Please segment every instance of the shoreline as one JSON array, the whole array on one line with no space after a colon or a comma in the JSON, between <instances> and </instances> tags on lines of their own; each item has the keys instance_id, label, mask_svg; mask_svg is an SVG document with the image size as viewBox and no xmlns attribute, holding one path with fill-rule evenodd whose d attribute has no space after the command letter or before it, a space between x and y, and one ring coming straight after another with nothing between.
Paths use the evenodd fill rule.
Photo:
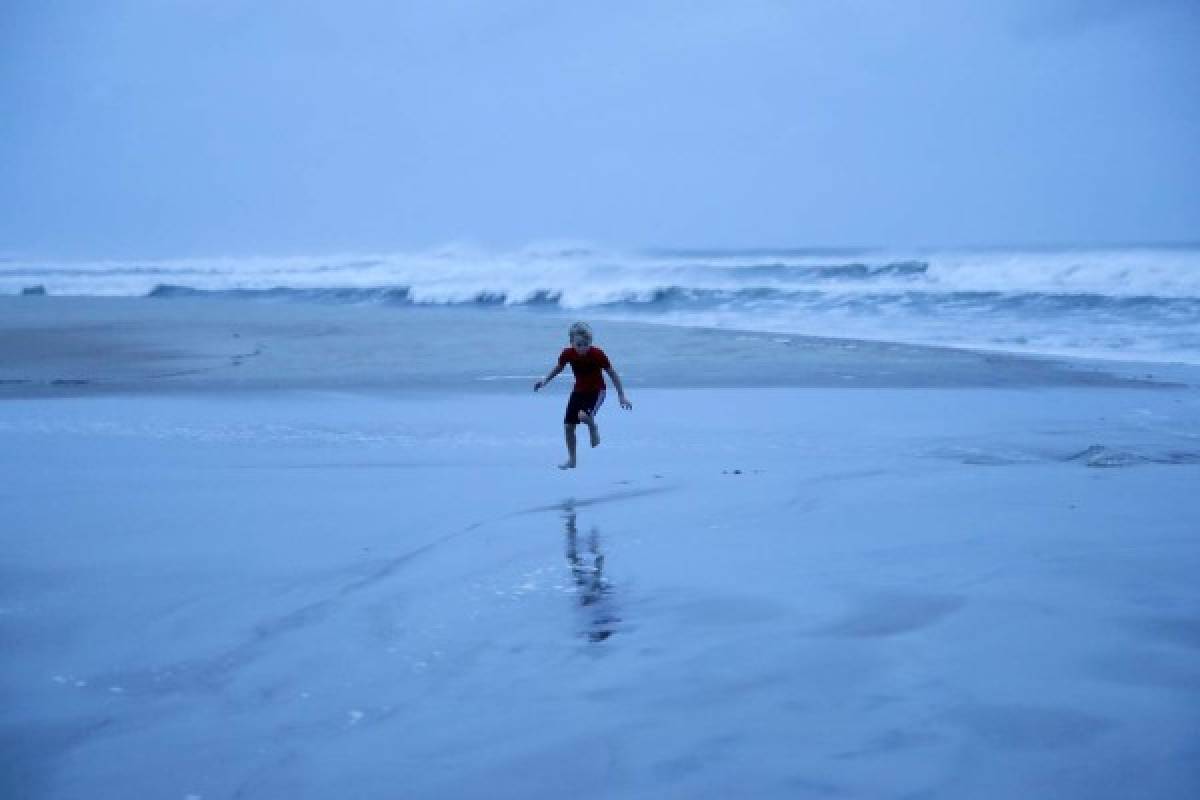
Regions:
<instances>
[{"instance_id":1,"label":"shoreline","mask_svg":"<svg viewBox=\"0 0 1200 800\"><path fill-rule=\"evenodd\" d=\"M525 389L551 366L563 336L565 313L431 307L397 307L218 298L47 297L0 297L0 398L299 390L508 392ZM1178 388L1200 384L1200 367L1018 354L872 341L676 326L660 323L598 321L597 343L609 351L628 388L990 388L1079 386L1134 388Z\"/></svg>"}]
</instances>

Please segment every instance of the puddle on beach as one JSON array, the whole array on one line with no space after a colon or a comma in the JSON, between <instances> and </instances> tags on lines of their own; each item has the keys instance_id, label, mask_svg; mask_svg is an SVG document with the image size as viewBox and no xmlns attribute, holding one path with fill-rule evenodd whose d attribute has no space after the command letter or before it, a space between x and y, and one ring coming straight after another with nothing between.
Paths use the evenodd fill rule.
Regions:
<instances>
[{"instance_id":1,"label":"puddle on beach","mask_svg":"<svg viewBox=\"0 0 1200 800\"><path fill-rule=\"evenodd\" d=\"M566 559L576 588L579 605L584 618L584 633L590 642L602 642L612 637L619 619L612 611L611 584L604 578L605 556L601 548L600 534L597 527L592 526L581 544L574 501L569 499L564 505L564 524Z\"/></svg>"}]
</instances>

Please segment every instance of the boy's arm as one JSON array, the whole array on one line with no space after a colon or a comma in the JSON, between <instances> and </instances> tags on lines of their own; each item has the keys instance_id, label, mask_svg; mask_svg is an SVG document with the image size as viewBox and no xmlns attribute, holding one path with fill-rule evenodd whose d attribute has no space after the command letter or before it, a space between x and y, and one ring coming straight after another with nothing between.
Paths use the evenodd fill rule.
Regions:
<instances>
[{"instance_id":1,"label":"boy's arm","mask_svg":"<svg viewBox=\"0 0 1200 800\"><path fill-rule=\"evenodd\" d=\"M537 381L534 386L534 391L538 391L546 385L558 375L564 369L564 365L558 363L547 375L544 379Z\"/></svg>"},{"instance_id":2,"label":"boy's arm","mask_svg":"<svg viewBox=\"0 0 1200 800\"><path fill-rule=\"evenodd\" d=\"M627 410L632 410L632 404L626 397L623 386L619 376L613 367L611 366L604 368L612 380L614 385L617 389L620 406Z\"/></svg>"}]
</instances>

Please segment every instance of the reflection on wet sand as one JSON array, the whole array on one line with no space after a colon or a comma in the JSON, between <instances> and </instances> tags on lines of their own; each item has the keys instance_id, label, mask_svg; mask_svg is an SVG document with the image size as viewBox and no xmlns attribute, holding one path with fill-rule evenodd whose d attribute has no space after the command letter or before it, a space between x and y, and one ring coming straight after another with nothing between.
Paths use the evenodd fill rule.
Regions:
<instances>
[{"instance_id":1,"label":"reflection on wet sand","mask_svg":"<svg viewBox=\"0 0 1200 800\"><path fill-rule=\"evenodd\" d=\"M611 610L611 586L604 578L605 557L600 548L599 530L593 525L587 537L585 553L580 554L576 511L573 503L568 502L565 507L566 558L578 591L579 604L585 613L587 638L592 642L600 642L609 638L615 631L616 623L620 621Z\"/></svg>"}]
</instances>

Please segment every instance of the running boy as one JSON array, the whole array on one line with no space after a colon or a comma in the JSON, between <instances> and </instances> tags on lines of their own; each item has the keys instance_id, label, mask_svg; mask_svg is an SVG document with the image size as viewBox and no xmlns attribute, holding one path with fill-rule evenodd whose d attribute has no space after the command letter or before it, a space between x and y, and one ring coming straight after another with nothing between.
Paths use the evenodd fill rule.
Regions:
<instances>
[{"instance_id":1,"label":"running boy","mask_svg":"<svg viewBox=\"0 0 1200 800\"><path fill-rule=\"evenodd\" d=\"M604 400L606 387L601 370L609 374L617 390L621 407L629 411L633 408L626 396L620 379L603 350L592 345L592 331L586 323L576 322L569 329L570 347L565 348L559 356L557 364L545 378L535 383L534 390L538 391L556 377L569 363L575 376L575 384L569 398L564 418L565 437L569 460L560 465L560 469L576 468L576 424L583 423L589 427L591 447L599 446L600 440L595 418Z\"/></svg>"}]
</instances>

